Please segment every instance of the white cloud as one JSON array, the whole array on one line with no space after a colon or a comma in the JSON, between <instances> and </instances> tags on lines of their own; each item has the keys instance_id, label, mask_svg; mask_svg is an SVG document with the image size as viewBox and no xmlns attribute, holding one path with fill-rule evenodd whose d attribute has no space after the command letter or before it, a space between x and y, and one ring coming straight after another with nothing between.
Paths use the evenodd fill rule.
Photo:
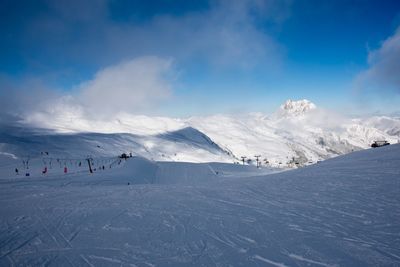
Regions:
<instances>
[{"instance_id":1,"label":"white cloud","mask_svg":"<svg viewBox=\"0 0 400 267\"><path fill-rule=\"evenodd\" d=\"M159 103L168 100L173 93L174 77L175 73L172 58L188 69L202 64L201 69L207 73L210 66L233 68L252 67L261 63L264 69L276 69L280 64L280 46L269 33L270 28L264 25L279 25L288 15L290 0L252 0L234 1L224 0L210 1L208 8L189 10L179 15L171 13L153 14L144 20L113 20L108 0L102 0L87 4L74 0L72 5L69 1L44 1L50 12L39 13L26 20L24 30L19 38L24 41L21 50L27 55L41 54L34 62L35 66L69 66L73 76L81 77L81 67L90 69L100 68L93 78L75 87L73 92L57 90L47 86L43 89L32 88L31 82L22 83L17 82L17 93L12 92L13 98L11 102L9 87L0 88L1 103L0 112L13 114L20 117L25 121L35 122L39 126L47 121L71 121L80 118L110 118L119 112L151 114L153 109ZM62 68L57 77L63 79ZM46 76L41 79L46 83ZM154 55L150 57L142 55Z\"/></svg>"},{"instance_id":2,"label":"white cloud","mask_svg":"<svg viewBox=\"0 0 400 267\"><path fill-rule=\"evenodd\" d=\"M189 10L179 15L172 13L151 14L148 18L141 20L130 19L122 20L114 20L111 14L110 5L111 1L104 0L94 1L88 4L84 1L62 1L48 1L50 13L46 14L39 14L27 23L25 34L21 38L26 40L24 50L31 55L38 49L57 62L70 63L93 64L104 66L129 58L139 57L145 55L154 55L162 57L172 57L181 62L196 62L200 60L209 65L221 67L251 67L258 63L275 68L280 62L281 48L271 35L271 31L288 17L291 0L247 0L235 1L223 0L211 1L207 9Z\"/></svg>"},{"instance_id":3,"label":"white cloud","mask_svg":"<svg viewBox=\"0 0 400 267\"><path fill-rule=\"evenodd\" d=\"M56 100L62 95L59 90L51 89L40 79L29 77L22 78L16 81L5 75L1 75L0 80L0 121L7 123L12 123L27 119L28 116L33 112L44 112L49 107L54 105Z\"/></svg>"},{"instance_id":4,"label":"white cloud","mask_svg":"<svg viewBox=\"0 0 400 267\"><path fill-rule=\"evenodd\" d=\"M70 95L63 95L53 98L49 98L47 102L35 107L31 110L25 110L23 114L19 115L22 123L41 128L56 129L60 131L67 129L73 129L81 126L85 121L86 116L85 112L82 107L77 103L75 98Z\"/></svg>"},{"instance_id":5,"label":"white cloud","mask_svg":"<svg viewBox=\"0 0 400 267\"><path fill-rule=\"evenodd\" d=\"M97 72L92 79L81 84L72 91L64 92L60 90L50 89L41 80L27 79L21 82L16 82L4 77L0 77L0 122L7 123L18 121L38 127L63 129L64 127L77 128L83 125L87 128L91 121L112 120L121 114L148 113L158 105L169 99L172 93L176 73L174 69L172 60L148 56L122 62L105 68Z\"/></svg>"},{"instance_id":6,"label":"white cloud","mask_svg":"<svg viewBox=\"0 0 400 267\"><path fill-rule=\"evenodd\" d=\"M141 57L136 59L124 62L111 66L99 71L92 80L86 82L80 85L76 96L85 109L93 116L111 116L117 113L122 112L134 113L140 111L148 110L161 101L166 100L172 93L173 72L172 69L172 60L155 57Z\"/></svg>"},{"instance_id":7,"label":"white cloud","mask_svg":"<svg viewBox=\"0 0 400 267\"><path fill-rule=\"evenodd\" d=\"M368 59L369 68L358 75L355 80L357 89L363 91L367 90L388 92L388 91L400 93L400 28L398 28L394 35L385 40L382 44L380 48L369 52Z\"/></svg>"},{"instance_id":8,"label":"white cloud","mask_svg":"<svg viewBox=\"0 0 400 267\"><path fill-rule=\"evenodd\" d=\"M152 33L149 35L136 33L149 43L157 44L157 39L163 40L164 47L160 49L175 55L182 60L191 59L201 60L219 67L252 67L259 63L276 68L281 59L281 47L268 33L257 26L257 21L278 23L288 8L288 1L266 1L249 0L245 1L216 1L207 12L189 13L181 17L167 15L156 17L148 24L139 26L147 33ZM138 29L133 28L133 33Z\"/></svg>"}]
</instances>

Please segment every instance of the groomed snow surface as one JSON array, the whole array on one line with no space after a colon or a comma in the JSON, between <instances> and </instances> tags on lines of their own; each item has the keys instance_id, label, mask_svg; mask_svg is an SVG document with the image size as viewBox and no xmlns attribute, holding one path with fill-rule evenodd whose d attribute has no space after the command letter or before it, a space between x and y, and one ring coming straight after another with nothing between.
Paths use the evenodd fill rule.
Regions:
<instances>
[{"instance_id":1,"label":"groomed snow surface","mask_svg":"<svg viewBox=\"0 0 400 267\"><path fill-rule=\"evenodd\" d=\"M9 154L0 154L0 266L228 266L400 266L400 144L385 147L356 152L300 169L267 175L271 170L258 170L254 167L218 163L204 164L168 162L156 162L137 157L119 162L110 158L104 159L105 165L113 163L113 167L90 174L84 169L74 168L67 174L34 175L29 177L7 173L16 160ZM31 168L41 163L32 159Z\"/></svg>"}]
</instances>

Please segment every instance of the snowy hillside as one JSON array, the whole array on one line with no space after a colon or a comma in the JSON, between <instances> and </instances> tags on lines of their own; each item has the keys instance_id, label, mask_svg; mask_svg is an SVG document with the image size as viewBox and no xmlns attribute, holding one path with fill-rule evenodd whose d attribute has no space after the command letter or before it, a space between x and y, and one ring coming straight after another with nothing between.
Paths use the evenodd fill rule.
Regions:
<instances>
[{"instance_id":1,"label":"snowy hillside","mask_svg":"<svg viewBox=\"0 0 400 267\"><path fill-rule=\"evenodd\" d=\"M231 151L237 158L244 156L254 159L254 155L261 155L263 159L267 159L272 166L287 165L294 161L304 165L334 156L348 153L352 151L368 148L374 140L386 140L392 143L398 143L398 129L400 129L400 119L391 118L387 124L373 124L370 120L348 119L318 108L312 103L306 100L296 101L287 100L278 111L270 116L258 113L241 116L233 116L219 115L215 116L190 118L187 123L205 133L219 145Z\"/></svg>"},{"instance_id":2,"label":"snowy hillside","mask_svg":"<svg viewBox=\"0 0 400 267\"><path fill-rule=\"evenodd\" d=\"M118 134L86 133L60 134L16 127L0 128L0 152L12 155L21 160L29 158L43 158L55 161L58 157L67 160L83 160L89 156L94 158L105 157L114 157L123 153L130 153L151 159L169 161L210 162L232 162L232 158L229 152L222 149L205 135L196 129L189 127L170 132L166 132L161 134L151 135ZM43 151L48 153L43 155Z\"/></svg>"},{"instance_id":3,"label":"snowy hillside","mask_svg":"<svg viewBox=\"0 0 400 267\"><path fill-rule=\"evenodd\" d=\"M378 116L373 116L375 117L368 118L363 121L364 124L371 127L378 129L388 134L389 135L396 136L400 137L400 127L399 120L400 122L400 117L396 117Z\"/></svg>"},{"instance_id":4,"label":"snowy hillside","mask_svg":"<svg viewBox=\"0 0 400 267\"><path fill-rule=\"evenodd\" d=\"M250 166L219 164L197 164L169 162L154 162L137 157L124 160L114 168L97 171L90 175L87 171L54 175L40 175L36 177L5 175L10 165L18 161L9 155L0 155L0 203L0 266L227 266L400 266L399 220L400 208L399 188L400 184L400 144L356 152L304 168L265 176L262 171Z\"/></svg>"},{"instance_id":5,"label":"snowy hillside","mask_svg":"<svg viewBox=\"0 0 400 267\"><path fill-rule=\"evenodd\" d=\"M83 139L88 150L85 154L92 153L108 154L116 152L129 151L149 159L173 161L206 162L214 161L227 162L239 162L243 155L254 162L254 155L260 155L263 164L275 167L292 167L311 164L324 159L362 149L368 148L374 140L386 140L392 143L397 143L400 138L400 118L383 116L367 118L346 118L337 114L318 107L308 100L302 100L296 101L288 100L274 113L270 115L259 113L254 113L242 115L216 115L201 117L193 117L184 119L161 117L136 116L127 114L119 114L113 119L105 121L88 120L83 117L56 116L50 120L45 120L37 114L33 114L23 122L28 126L38 126L69 134L94 133L82 135L81 141L68 143L68 145L81 147ZM26 146L16 148L21 143L10 146L7 142L13 142L3 136L0 140L0 151L4 153L12 153L16 150L22 154ZM61 142L57 143L56 136L44 138L52 142L52 146L61 148ZM30 150L35 149L38 153L37 146L28 145ZM71 150L64 146L63 150ZM98 144L102 149L95 148ZM13 130L6 133L13 134ZM112 134L107 136L102 134Z\"/></svg>"}]
</instances>

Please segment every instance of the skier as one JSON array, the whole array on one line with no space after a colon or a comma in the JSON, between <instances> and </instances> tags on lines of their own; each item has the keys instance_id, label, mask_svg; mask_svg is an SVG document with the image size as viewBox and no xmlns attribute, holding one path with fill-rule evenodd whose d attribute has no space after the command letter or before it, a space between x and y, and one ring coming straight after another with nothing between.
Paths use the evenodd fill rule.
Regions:
<instances>
[{"instance_id":1,"label":"skier","mask_svg":"<svg viewBox=\"0 0 400 267\"><path fill-rule=\"evenodd\" d=\"M67 174L67 167L65 165L64 169L64 173Z\"/></svg>"},{"instance_id":2,"label":"skier","mask_svg":"<svg viewBox=\"0 0 400 267\"><path fill-rule=\"evenodd\" d=\"M43 168L45 169L42 171L42 174L46 174L47 172L47 166Z\"/></svg>"},{"instance_id":3,"label":"skier","mask_svg":"<svg viewBox=\"0 0 400 267\"><path fill-rule=\"evenodd\" d=\"M20 175L19 174L18 168L15 168L15 171L16 175Z\"/></svg>"}]
</instances>

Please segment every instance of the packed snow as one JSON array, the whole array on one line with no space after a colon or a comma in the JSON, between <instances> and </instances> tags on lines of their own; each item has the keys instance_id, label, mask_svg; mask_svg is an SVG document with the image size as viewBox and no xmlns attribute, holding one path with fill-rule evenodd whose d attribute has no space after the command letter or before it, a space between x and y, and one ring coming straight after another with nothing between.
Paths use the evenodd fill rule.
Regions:
<instances>
[{"instance_id":1,"label":"packed snow","mask_svg":"<svg viewBox=\"0 0 400 267\"><path fill-rule=\"evenodd\" d=\"M43 157L32 158L29 168L14 174L14 167L22 160L9 153L0 154L0 266L198 266L400 266L400 144L385 147L355 152L300 169L276 173L276 170L221 163L204 163L158 162L135 156L126 160L109 156L93 159L95 171L90 175L87 167L71 162L67 173L63 173L63 164L52 166L53 173L40 174L34 173L35 168L40 169ZM33 172L31 176L25 176L25 171ZM14 142L28 142L24 138Z\"/></svg>"}]
</instances>

